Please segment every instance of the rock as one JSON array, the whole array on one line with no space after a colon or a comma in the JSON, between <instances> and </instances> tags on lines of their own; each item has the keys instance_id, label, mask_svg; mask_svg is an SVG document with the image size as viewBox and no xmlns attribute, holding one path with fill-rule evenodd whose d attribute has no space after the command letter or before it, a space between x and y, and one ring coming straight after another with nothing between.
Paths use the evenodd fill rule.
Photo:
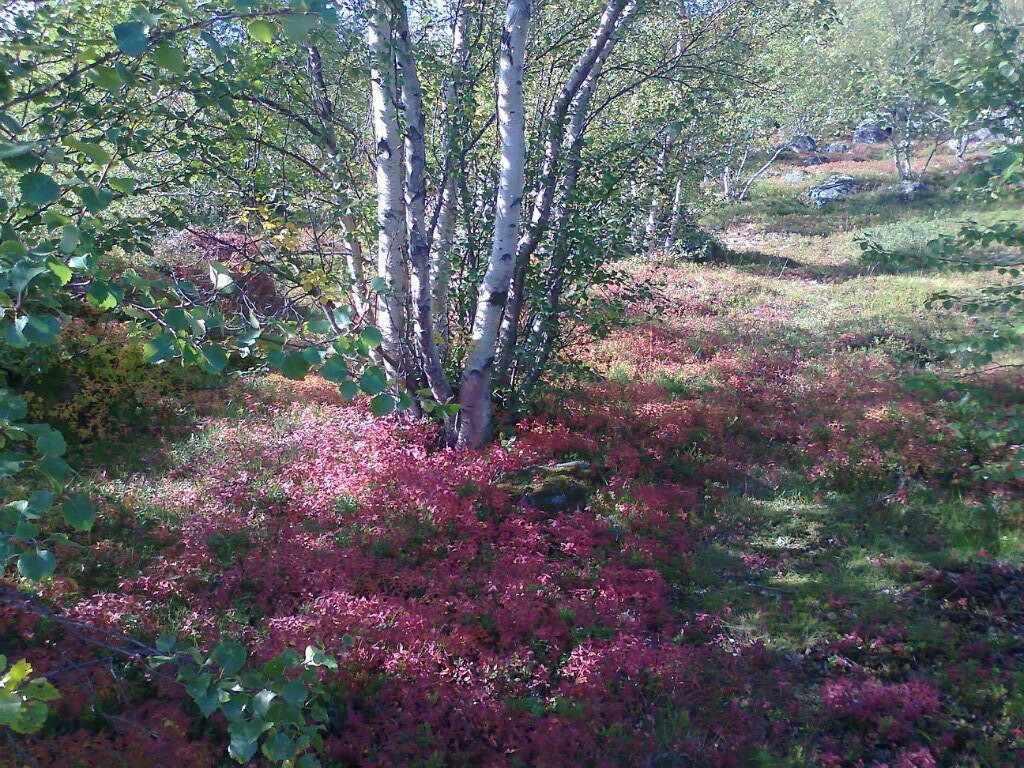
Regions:
<instances>
[{"instance_id":1,"label":"rock","mask_svg":"<svg viewBox=\"0 0 1024 768\"><path fill-rule=\"evenodd\" d=\"M802 183L809 179L812 175L804 171L796 169L789 172L783 175L783 180L789 183L796 184Z\"/></svg>"},{"instance_id":2,"label":"rock","mask_svg":"<svg viewBox=\"0 0 1024 768\"><path fill-rule=\"evenodd\" d=\"M834 154L837 153L846 153L850 151L850 146L843 142L833 142L828 144L825 150L826 153Z\"/></svg>"},{"instance_id":3,"label":"rock","mask_svg":"<svg viewBox=\"0 0 1024 768\"><path fill-rule=\"evenodd\" d=\"M877 144L886 142L889 137L886 131L882 129L881 124L876 120L869 118L860 122L856 127L853 136L853 143Z\"/></svg>"},{"instance_id":4,"label":"rock","mask_svg":"<svg viewBox=\"0 0 1024 768\"><path fill-rule=\"evenodd\" d=\"M838 174L829 177L820 184L809 188L808 195L813 203L819 207L830 201L838 200L849 196L854 190L856 182L853 176Z\"/></svg>"},{"instance_id":5,"label":"rock","mask_svg":"<svg viewBox=\"0 0 1024 768\"><path fill-rule=\"evenodd\" d=\"M532 467L519 474L516 479L502 483L500 487L518 498L522 502L544 512L555 513L568 512L584 508L590 495L592 468L587 461L571 461L553 465Z\"/></svg>"},{"instance_id":6,"label":"rock","mask_svg":"<svg viewBox=\"0 0 1024 768\"><path fill-rule=\"evenodd\" d=\"M801 135L794 138L789 144L790 148L798 152L815 152L817 148L815 140L809 136L805 135Z\"/></svg>"},{"instance_id":7,"label":"rock","mask_svg":"<svg viewBox=\"0 0 1024 768\"><path fill-rule=\"evenodd\" d=\"M930 192L930 188L925 183L914 181L903 181L899 186L899 191L901 199L906 200L918 199L925 196Z\"/></svg>"},{"instance_id":8,"label":"rock","mask_svg":"<svg viewBox=\"0 0 1024 768\"><path fill-rule=\"evenodd\" d=\"M827 157L823 155L811 155L803 161L802 166L815 166L829 163L831 160Z\"/></svg>"},{"instance_id":9,"label":"rock","mask_svg":"<svg viewBox=\"0 0 1024 768\"><path fill-rule=\"evenodd\" d=\"M989 141L995 139L993 132L988 127L982 127L968 134L969 141L979 143Z\"/></svg>"}]
</instances>

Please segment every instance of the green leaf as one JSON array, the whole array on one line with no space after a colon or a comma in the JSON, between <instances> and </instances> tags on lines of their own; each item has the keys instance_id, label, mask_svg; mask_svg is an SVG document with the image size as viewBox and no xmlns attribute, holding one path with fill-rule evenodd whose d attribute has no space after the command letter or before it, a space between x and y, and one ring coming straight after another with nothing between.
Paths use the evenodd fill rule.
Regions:
<instances>
[{"instance_id":1,"label":"green leaf","mask_svg":"<svg viewBox=\"0 0 1024 768\"><path fill-rule=\"evenodd\" d=\"M391 413L397 408L397 400L389 393L382 393L371 400L371 411L375 417L382 417Z\"/></svg>"},{"instance_id":2,"label":"green leaf","mask_svg":"<svg viewBox=\"0 0 1024 768\"><path fill-rule=\"evenodd\" d=\"M29 343L25 336L23 331L27 324L29 317L22 316L15 319L9 324L6 325L4 332L4 338L12 347L20 349L29 346Z\"/></svg>"},{"instance_id":3,"label":"green leaf","mask_svg":"<svg viewBox=\"0 0 1024 768\"><path fill-rule=\"evenodd\" d=\"M25 542L32 542L39 536L39 526L28 520L24 519L18 521L13 534L16 539Z\"/></svg>"},{"instance_id":4,"label":"green leaf","mask_svg":"<svg viewBox=\"0 0 1024 768\"><path fill-rule=\"evenodd\" d=\"M87 75L90 80L97 85L113 93L118 91L122 84L122 80L116 69L104 65L100 65L93 68Z\"/></svg>"},{"instance_id":5,"label":"green leaf","mask_svg":"<svg viewBox=\"0 0 1024 768\"><path fill-rule=\"evenodd\" d=\"M359 394L359 389L357 384L353 379L348 379L340 383L340 392L348 401L353 399Z\"/></svg>"},{"instance_id":6,"label":"green leaf","mask_svg":"<svg viewBox=\"0 0 1024 768\"><path fill-rule=\"evenodd\" d=\"M168 44L164 44L155 49L152 54L154 63L161 68L172 72L176 74L184 74L185 68L185 61L184 56L181 50Z\"/></svg>"},{"instance_id":7,"label":"green leaf","mask_svg":"<svg viewBox=\"0 0 1024 768\"><path fill-rule=\"evenodd\" d=\"M79 229L72 225L67 225L63 228L61 241L59 245L59 250L67 254L73 253L77 248L81 240L81 233ZM67 273L68 280L70 280L70 269ZM62 280L62 284L66 284L67 280ZM60 275L54 270L56 274Z\"/></svg>"},{"instance_id":8,"label":"green leaf","mask_svg":"<svg viewBox=\"0 0 1024 768\"><path fill-rule=\"evenodd\" d=\"M11 726L15 732L25 734L36 733L41 730L45 723L49 710L43 702L35 701L26 701L23 705L17 722Z\"/></svg>"},{"instance_id":9,"label":"green leaf","mask_svg":"<svg viewBox=\"0 0 1024 768\"><path fill-rule=\"evenodd\" d=\"M350 379L350 373L343 359L339 356L334 356L330 358L321 366L320 371L321 376L329 381L340 384Z\"/></svg>"},{"instance_id":10,"label":"green leaf","mask_svg":"<svg viewBox=\"0 0 1024 768\"><path fill-rule=\"evenodd\" d=\"M0 242L0 256L8 257L12 259L28 255L28 250L24 244L17 240L10 239ZM44 223L47 215L51 212L48 212L43 214Z\"/></svg>"},{"instance_id":11,"label":"green leaf","mask_svg":"<svg viewBox=\"0 0 1024 768\"><path fill-rule=\"evenodd\" d=\"M320 365L323 361L325 356L325 352L315 347L309 347L302 351L303 358L312 365Z\"/></svg>"},{"instance_id":12,"label":"green leaf","mask_svg":"<svg viewBox=\"0 0 1024 768\"><path fill-rule=\"evenodd\" d=\"M383 339L379 330L373 326L368 326L361 332L360 339L371 349L379 347L382 343Z\"/></svg>"},{"instance_id":13,"label":"green leaf","mask_svg":"<svg viewBox=\"0 0 1024 768\"><path fill-rule=\"evenodd\" d=\"M37 491L27 500L26 507L23 513L26 517L33 519L37 519L52 508L56 497L54 493L47 491Z\"/></svg>"},{"instance_id":14,"label":"green leaf","mask_svg":"<svg viewBox=\"0 0 1024 768\"><path fill-rule=\"evenodd\" d=\"M71 137L64 140L68 146L84 155L95 164L100 165L105 165L110 162L112 158L111 154L98 143L82 141Z\"/></svg>"},{"instance_id":15,"label":"green leaf","mask_svg":"<svg viewBox=\"0 0 1024 768\"><path fill-rule=\"evenodd\" d=\"M0 142L0 162L1 162L30 155L37 145L37 142Z\"/></svg>"},{"instance_id":16,"label":"green leaf","mask_svg":"<svg viewBox=\"0 0 1024 768\"><path fill-rule=\"evenodd\" d=\"M287 760L294 758L297 748L295 741L285 733L279 731L268 737L262 746L261 751L264 756L273 763L278 764L285 762Z\"/></svg>"},{"instance_id":17,"label":"green leaf","mask_svg":"<svg viewBox=\"0 0 1024 768\"><path fill-rule=\"evenodd\" d=\"M228 641L220 644L214 649L210 658L220 666L224 675L229 676L233 675L239 671L244 666L247 656L247 652L244 646L240 643Z\"/></svg>"},{"instance_id":18,"label":"green leaf","mask_svg":"<svg viewBox=\"0 0 1024 768\"><path fill-rule=\"evenodd\" d=\"M146 361L153 364L160 364L173 359L176 353L174 337L167 333L163 333L144 344L143 353Z\"/></svg>"},{"instance_id":19,"label":"green leaf","mask_svg":"<svg viewBox=\"0 0 1024 768\"><path fill-rule=\"evenodd\" d=\"M111 190L90 186L77 187L75 191L90 213L99 213L109 206L113 199L113 194Z\"/></svg>"},{"instance_id":20,"label":"green leaf","mask_svg":"<svg viewBox=\"0 0 1024 768\"><path fill-rule=\"evenodd\" d=\"M90 305L99 310L103 311L112 309L117 306L118 300L115 294L111 291L110 286L105 283L98 281L93 281L89 286L87 293L87 298Z\"/></svg>"},{"instance_id":21,"label":"green leaf","mask_svg":"<svg viewBox=\"0 0 1024 768\"><path fill-rule=\"evenodd\" d=\"M62 505L61 511L66 522L78 531L90 531L96 518L96 510L88 496L81 493L74 493L69 495Z\"/></svg>"},{"instance_id":22,"label":"green leaf","mask_svg":"<svg viewBox=\"0 0 1024 768\"><path fill-rule=\"evenodd\" d=\"M320 317L307 322L306 328L309 333L320 334L328 334L333 331L333 327L327 318Z\"/></svg>"},{"instance_id":23,"label":"green leaf","mask_svg":"<svg viewBox=\"0 0 1024 768\"><path fill-rule=\"evenodd\" d=\"M0 420L4 420L9 422L21 420L27 415L28 406L27 402L23 397L16 395L12 395L0 389Z\"/></svg>"},{"instance_id":24,"label":"green leaf","mask_svg":"<svg viewBox=\"0 0 1024 768\"><path fill-rule=\"evenodd\" d=\"M262 717L266 717L271 704L277 695L274 691L267 689L262 689L253 699L253 709L255 713Z\"/></svg>"},{"instance_id":25,"label":"green leaf","mask_svg":"<svg viewBox=\"0 0 1024 768\"><path fill-rule=\"evenodd\" d=\"M233 736L229 744L229 755L239 763L244 764L250 761L255 756L257 749L257 741L246 738L242 736Z\"/></svg>"},{"instance_id":26,"label":"green leaf","mask_svg":"<svg viewBox=\"0 0 1024 768\"><path fill-rule=\"evenodd\" d=\"M18 720L21 712L23 701L20 695L4 690L0 690L0 726L13 727Z\"/></svg>"},{"instance_id":27,"label":"green leaf","mask_svg":"<svg viewBox=\"0 0 1024 768\"><path fill-rule=\"evenodd\" d=\"M206 372L213 374L219 374L224 370L228 363L228 358L225 352L219 346L213 345L205 345L200 347L199 367Z\"/></svg>"},{"instance_id":28,"label":"green leaf","mask_svg":"<svg viewBox=\"0 0 1024 768\"><path fill-rule=\"evenodd\" d=\"M293 679L284 685L280 692L281 696L285 701L294 706L301 706L305 704L308 694L306 686L301 680Z\"/></svg>"},{"instance_id":29,"label":"green leaf","mask_svg":"<svg viewBox=\"0 0 1024 768\"><path fill-rule=\"evenodd\" d=\"M117 47L123 52L131 56L138 56L144 54L149 45L149 37L146 25L138 21L131 21L114 25L113 29Z\"/></svg>"},{"instance_id":30,"label":"green leaf","mask_svg":"<svg viewBox=\"0 0 1024 768\"><path fill-rule=\"evenodd\" d=\"M387 377L380 367L376 366L370 366L363 374L360 379L360 388L367 394L372 395L376 395L387 389L388 385Z\"/></svg>"},{"instance_id":31,"label":"green leaf","mask_svg":"<svg viewBox=\"0 0 1024 768\"><path fill-rule=\"evenodd\" d=\"M42 474L52 481L55 486L62 485L70 473L70 468L66 462L60 457L46 456L34 466Z\"/></svg>"},{"instance_id":32,"label":"green leaf","mask_svg":"<svg viewBox=\"0 0 1024 768\"><path fill-rule=\"evenodd\" d=\"M287 378L294 380L302 380L310 368L310 364L300 352L288 354L281 363L280 368L282 374Z\"/></svg>"},{"instance_id":33,"label":"green leaf","mask_svg":"<svg viewBox=\"0 0 1024 768\"><path fill-rule=\"evenodd\" d=\"M248 24L248 34L254 39L260 42L267 43L272 43L276 35L277 29L276 25L272 21L265 19L255 19Z\"/></svg>"},{"instance_id":34,"label":"green leaf","mask_svg":"<svg viewBox=\"0 0 1024 768\"><path fill-rule=\"evenodd\" d=\"M47 550L38 550L23 553L19 556L17 567L22 577L34 581L41 581L51 577L55 570L56 564L54 556Z\"/></svg>"},{"instance_id":35,"label":"green leaf","mask_svg":"<svg viewBox=\"0 0 1024 768\"><path fill-rule=\"evenodd\" d=\"M24 338L31 344L46 346L55 344L60 330L60 324L56 317L49 316L36 316L29 318L23 329Z\"/></svg>"},{"instance_id":36,"label":"green leaf","mask_svg":"<svg viewBox=\"0 0 1024 768\"><path fill-rule=\"evenodd\" d=\"M53 685L44 678L39 678L29 682L23 690L27 697L41 701L53 701L62 697Z\"/></svg>"},{"instance_id":37,"label":"green leaf","mask_svg":"<svg viewBox=\"0 0 1024 768\"><path fill-rule=\"evenodd\" d=\"M113 189L127 195L133 195L135 192L135 179L128 177L111 177L107 179L107 184Z\"/></svg>"},{"instance_id":38,"label":"green leaf","mask_svg":"<svg viewBox=\"0 0 1024 768\"><path fill-rule=\"evenodd\" d=\"M224 290L233 283L233 278L227 266L215 261L210 261L209 268L210 280L213 286L217 290Z\"/></svg>"},{"instance_id":39,"label":"green leaf","mask_svg":"<svg viewBox=\"0 0 1024 768\"><path fill-rule=\"evenodd\" d=\"M169 327L178 332L183 332L191 329L191 322L187 313L182 308L174 307L166 311L164 315L164 321Z\"/></svg>"},{"instance_id":40,"label":"green leaf","mask_svg":"<svg viewBox=\"0 0 1024 768\"><path fill-rule=\"evenodd\" d=\"M10 271L7 276L8 281L11 289L18 293L23 293L36 277L47 272L46 268L32 265L27 263L21 263L14 266Z\"/></svg>"},{"instance_id":41,"label":"green leaf","mask_svg":"<svg viewBox=\"0 0 1024 768\"><path fill-rule=\"evenodd\" d=\"M317 17L310 14L289 14L281 17L280 19L283 32L287 38L295 42L302 43L307 41L312 31L317 28L319 21Z\"/></svg>"},{"instance_id":42,"label":"green leaf","mask_svg":"<svg viewBox=\"0 0 1024 768\"><path fill-rule=\"evenodd\" d=\"M39 436L36 441L36 446L40 453L46 456L63 456L67 449L66 442L62 434L54 429Z\"/></svg>"},{"instance_id":43,"label":"green leaf","mask_svg":"<svg viewBox=\"0 0 1024 768\"><path fill-rule=\"evenodd\" d=\"M21 177L19 184L23 199L31 205L40 206L49 204L57 200L61 193L61 187L49 176L40 172L32 172Z\"/></svg>"}]
</instances>

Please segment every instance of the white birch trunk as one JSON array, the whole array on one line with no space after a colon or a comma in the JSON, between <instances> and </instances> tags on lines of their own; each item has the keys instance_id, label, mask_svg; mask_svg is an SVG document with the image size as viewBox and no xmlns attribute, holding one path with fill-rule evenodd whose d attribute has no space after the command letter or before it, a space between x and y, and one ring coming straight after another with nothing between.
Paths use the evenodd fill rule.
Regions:
<instances>
[{"instance_id":1,"label":"white birch trunk","mask_svg":"<svg viewBox=\"0 0 1024 768\"><path fill-rule=\"evenodd\" d=\"M431 255L432 303L437 340L443 357L451 340L448 306L448 299L451 277L451 251L454 239L457 194L458 132L462 108L462 76L468 61L466 46L466 33L468 18L468 5L460 0L453 29L453 45L449 68L443 87L442 113L444 144L442 173L444 182L438 200L432 236Z\"/></svg>"},{"instance_id":2,"label":"white birch trunk","mask_svg":"<svg viewBox=\"0 0 1024 768\"><path fill-rule=\"evenodd\" d=\"M434 399L441 403L448 403L452 398L452 391L440 361L435 335L430 270L430 244L426 211L426 156L421 88L410 40L407 12L403 0L388 0L392 7L395 30L395 46L405 121L404 147L405 171L405 218L411 277L410 294L416 351L421 368Z\"/></svg>"},{"instance_id":3,"label":"white birch trunk","mask_svg":"<svg viewBox=\"0 0 1024 768\"><path fill-rule=\"evenodd\" d=\"M408 289L403 252L405 236L401 148L402 140L398 123L396 104L396 77L392 26L386 4L378 0L371 4L367 33L371 63L371 97L372 119L376 142L377 212L378 244L377 275L385 287L378 294L376 324L382 335L381 349L388 378L404 379L409 372L406 359L404 334L406 325L405 298Z\"/></svg>"},{"instance_id":4,"label":"white birch trunk","mask_svg":"<svg viewBox=\"0 0 1024 768\"><path fill-rule=\"evenodd\" d=\"M530 325L531 358L524 361L524 369L520 377L518 360L512 362L509 376L510 382L522 387L524 396L536 385L548 362L558 333L566 267L569 256L564 230L570 219L572 197L578 182L582 160L582 152L591 100L599 82L604 66L618 39L618 34L631 19L637 9L636 4L631 4L623 16L622 23L608 39L598 56L592 69L571 105L566 136L566 164L559 185L551 221L555 239L551 262L545 278L545 295L547 313L538 312ZM518 392L516 402L522 401Z\"/></svg>"},{"instance_id":5,"label":"white birch trunk","mask_svg":"<svg viewBox=\"0 0 1024 768\"><path fill-rule=\"evenodd\" d=\"M529 224L517 243L514 270L497 353L497 368L502 379L507 378L518 335L519 322L525 298L525 282L530 260L547 229L556 188L558 167L564 143L567 114L570 106L593 69L603 49L615 30L626 8L632 4L632 0L610 0L603 13L597 28L587 48L581 55L555 99L549 112L548 127L543 160L534 196L534 202Z\"/></svg>"},{"instance_id":6,"label":"white birch trunk","mask_svg":"<svg viewBox=\"0 0 1024 768\"><path fill-rule=\"evenodd\" d=\"M355 311L358 316L364 316L368 308L365 274L365 257L362 244L356 234L356 223L354 217L345 213L339 219L342 225L342 234L346 257L348 274L351 284L351 300Z\"/></svg>"},{"instance_id":7,"label":"white birch trunk","mask_svg":"<svg viewBox=\"0 0 1024 768\"><path fill-rule=\"evenodd\" d=\"M309 73L313 90L313 105L324 131L324 138L328 159L333 163L338 154L337 136L334 124L334 106L329 93L323 71L323 63L321 53L315 45L308 45L307 69ZM369 305L366 288L363 246L356 233L357 227L353 216L343 213L339 218L346 258L348 274L351 286L350 290L352 306L357 316L365 316ZM342 182L340 175L336 171L333 175L336 181Z\"/></svg>"},{"instance_id":8,"label":"white birch trunk","mask_svg":"<svg viewBox=\"0 0 1024 768\"><path fill-rule=\"evenodd\" d=\"M684 185L681 175L676 181L671 209L663 248L667 251L673 248L678 237L682 226L684 206L683 204L684 192Z\"/></svg>"},{"instance_id":9,"label":"white birch trunk","mask_svg":"<svg viewBox=\"0 0 1024 768\"><path fill-rule=\"evenodd\" d=\"M523 194L526 153L523 85L526 40L531 10L530 0L507 0L505 24L500 44L497 106L500 138L500 170L493 247L479 292L470 343L467 353L460 393L458 446L468 448L478 447L490 438L492 420L491 383L495 344L502 313L508 298L509 285L514 267Z\"/></svg>"}]
</instances>

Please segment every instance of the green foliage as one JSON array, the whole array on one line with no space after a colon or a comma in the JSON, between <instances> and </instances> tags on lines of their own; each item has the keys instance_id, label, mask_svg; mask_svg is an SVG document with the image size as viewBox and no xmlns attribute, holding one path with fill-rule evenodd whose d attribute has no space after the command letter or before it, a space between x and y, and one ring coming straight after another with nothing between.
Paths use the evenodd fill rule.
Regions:
<instances>
[{"instance_id":1,"label":"green foliage","mask_svg":"<svg viewBox=\"0 0 1024 768\"><path fill-rule=\"evenodd\" d=\"M51 577L57 563L46 542L67 542L67 536L58 532L44 534L41 523L44 518L57 512L59 497L65 497L59 509L64 522L76 530L89 530L96 512L86 497L67 493L74 474L63 458L67 448L64 436L48 425L25 422L29 407L26 399L6 389L0 389L0 480L4 493L4 505L0 510L0 571L6 571L11 562L16 562L16 570L23 578L38 581Z\"/></svg>"},{"instance_id":2,"label":"green foliage","mask_svg":"<svg viewBox=\"0 0 1024 768\"><path fill-rule=\"evenodd\" d=\"M0 654L0 729L8 729L18 734L32 734L41 730L49 713L47 703L60 698L59 692L44 678L31 678L32 666L25 660L16 661L8 667L8 658Z\"/></svg>"},{"instance_id":3,"label":"green foliage","mask_svg":"<svg viewBox=\"0 0 1024 768\"><path fill-rule=\"evenodd\" d=\"M233 360L259 355L289 378L299 378L328 362L330 377L350 395L356 391L348 370L358 371L380 339L370 328L353 340L345 335L351 319L319 305L287 318L261 318L236 300L240 288L228 267L210 260L211 297L194 280L124 269L111 256L116 253L154 254L154 237L184 224L182 200L148 193L196 181L222 165L227 150L223 137L243 136L231 90L251 88L242 67L245 47L215 31L235 19L244 20L256 41L273 43L280 23L291 46L301 46L322 24L336 19L326 4L298 2L289 10L253 3L207 3L200 10L169 2L150 12L138 7L122 18L120 7L82 1L32 4L4 29L0 71L0 331L6 343L0 350L3 396L3 491L8 500L0 522L0 562L18 558L18 571L28 579L48 578L56 565L51 551L42 547L40 517L58 507L71 527L86 530L93 516L80 496L58 503L73 475L64 460L65 437L50 427L29 421L45 418L61 425L75 441L109 436L125 416L150 406L175 377L145 367L177 360L214 375L226 371ZM127 339L108 340L69 320L89 310L120 313L149 336L141 355ZM288 250L295 236L283 227L271 247ZM42 479L46 491L32 487Z\"/></svg>"},{"instance_id":4,"label":"green foliage","mask_svg":"<svg viewBox=\"0 0 1024 768\"><path fill-rule=\"evenodd\" d=\"M303 655L290 648L262 665L249 663L247 651L242 644L230 641L219 643L208 656L197 649L182 644L173 636L163 636L157 640L157 648L166 655L152 658L151 663L158 667L172 662L177 668L177 677L206 718L220 712L226 720L230 739L229 754L237 763L246 764L260 753L270 764L291 768L312 768L321 764L313 753L323 747L322 734L327 726L326 692L320 681L320 669L337 669L337 662L321 650L309 645Z\"/></svg>"},{"instance_id":5,"label":"green foliage","mask_svg":"<svg viewBox=\"0 0 1024 768\"><path fill-rule=\"evenodd\" d=\"M8 372L9 380L23 390L29 405L29 416L34 420L47 419L61 430L75 446L120 436L129 431L149 428L153 416L162 410L167 395L192 388L205 380L198 371L169 366L154 366L146 358L142 342L133 338L124 324L113 322L96 322L76 319L65 323L58 344L37 356L29 373L16 369Z\"/></svg>"}]
</instances>

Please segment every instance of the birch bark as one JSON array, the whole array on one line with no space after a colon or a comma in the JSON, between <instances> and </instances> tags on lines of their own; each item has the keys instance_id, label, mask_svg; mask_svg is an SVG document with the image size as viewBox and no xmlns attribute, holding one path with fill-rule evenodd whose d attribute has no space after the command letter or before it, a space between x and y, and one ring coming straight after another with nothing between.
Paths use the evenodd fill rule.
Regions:
<instances>
[{"instance_id":1,"label":"birch bark","mask_svg":"<svg viewBox=\"0 0 1024 768\"><path fill-rule=\"evenodd\" d=\"M497 371L502 380L507 379L518 336L519 322L525 298L526 276L530 260L547 229L557 184L558 167L564 143L568 110L596 63L609 38L613 33L627 7L631 5L633 0L609 0L589 45L580 56L554 101L550 110L543 158L536 188L530 222L517 243L514 268L497 351Z\"/></svg>"},{"instance_id":2,"label":"birch bark","mask_svg":"<svg viewBox=\"0 0 1024 768\"><path fill-rule=\"evenodd\" d=\"M383 285L378 294L376 324L382 336L381 350L386 372L391 379L406 379L410 370L406 357L404 336L406 327L405 298L408 288L404 255L405 233L403 194L402 139L399 129L396 102L396 81L392 21L386 3L379 0L371 4L367 30L371 75L371 107L376 149L378 255L377 262L377 275Z\"/></svg>"},{"instance_id":3,"label":"birch bark","mask_svg":"<svg viewBox=\"0 0 1024 768\"><path fill-rule=\"evenodd\" d=\"M497 107L500 139L500 167L493 246L478 296L470 344L467 352L460 392L460 405L457 442L460 448L477 448L490 437L492 420L491 383L495 344L513 273L523 196L526 153L523 85L526 39L531 11L531 0L508 0L499 54L498 97Z\"/></svg>"},{"instance_id":4,"label":"birch bark","mask_svg":"<svg viewBox=\"0 0 1024 768\"><path fill-rule=\"evenodd\" d=\"M441 107L442 111L444 145L441 171L443 182L433 223L431 252L432 306L437 331L436 336L443 358L451 339L448 300L451 277L451 251L454 240L456 207L458 187L456 181L460 142L459 130L464 118L462 86L463 74L468 64L466 37L468 18L468 3L460 0L454 21L452 54L442 90L443 100Z\"/></svg>"},{"instance_id":5,"label":"birch bark","mask_svg":"<svg viewBox=\"0 0 1024 768\"><path fill-rule=\"evenodd\" d=\"M405 177L404 200L406 231L411 272L411 299L416 352L420 366L434 399L441 403L448 403L452 398L452 390L442 367L435 336L430 268L430 243L426 211L426 156L422 96L418 74L410 40L407 12L403 0L387 0L391 7L395 33L394 42L405 122L404 143Z\"/></svg>"},{"instance_id":6,"label":"birch bark","mask_svg":"<svg viewBox=\"0 0 1024 768\"><path fill-rule=\"evenodd\" d=\"M582 161L582 151L592 98L600 80L603 69L622 32L636 15L639 6L630 2L616 27L599 53L589 74L571 104L566 139L566 156L565 169L559 182L551 222L555 240L550 264L545 279L545 306L530 323L530 358L525 361L520 383L517 364L510 365L510 380L519 384L523 391L517 398L517 403L535 386L552 353L559 326L561 306L569 254L564 230L569 224L572 200L578 182Z\"/></svg>"}]
</instances>

